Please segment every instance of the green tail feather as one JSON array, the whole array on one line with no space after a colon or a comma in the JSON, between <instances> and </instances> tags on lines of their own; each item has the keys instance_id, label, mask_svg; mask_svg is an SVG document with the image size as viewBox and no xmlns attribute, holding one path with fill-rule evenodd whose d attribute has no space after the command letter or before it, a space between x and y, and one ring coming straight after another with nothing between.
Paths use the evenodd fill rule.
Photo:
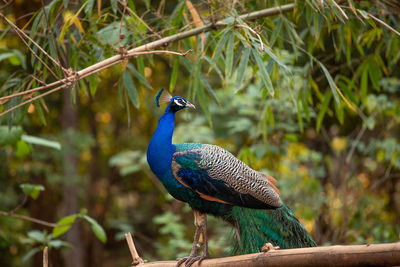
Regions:
<instances>
[{"instance_id":1,"label":"green tail feather","mask_svg":"<svg viewBox=\"0 0 400 267\"><path fill-rule=\"evenodd\" d=\"M233 208L229 219L235 222L240 230L240 244L236 243L233 252L235 254L244 254L260 252L263 245L268 242L281 248L288 248L311 247L316 246L316 244L308 233L295 216L292 210L284 204L281 208L274 210L260 210L237 207ZM234 235L235 240L237 240L236 235Z\"/></svg>"}]
</instances>

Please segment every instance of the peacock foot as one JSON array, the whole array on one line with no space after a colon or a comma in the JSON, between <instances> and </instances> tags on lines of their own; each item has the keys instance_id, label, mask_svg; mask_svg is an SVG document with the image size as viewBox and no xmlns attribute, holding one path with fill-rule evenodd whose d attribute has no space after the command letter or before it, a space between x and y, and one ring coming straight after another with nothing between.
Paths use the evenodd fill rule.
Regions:
<instances>
[{"instance_id":1,"label":"peacock foot","mask_svg":"<svg viewBox=\"0 0 400 267\"><path fill-rule=\"evenodd\" d=\"M200 256L189 256L182 258L177 259L178 261L176 265L176 267L178 267L182 264L185 263L185 267L190 267L193 263L198 262L198 265L200 265L203 260L206 259L210 258L210 256L207 252L207 254Z\"/></svg>"},{"instance_id":2,"label":"peacock foot","mask_svg":"<svg viewBox=\"0 0 400 267\"><path fill-rule=\"evenodd\" d=\"M262 248L261 250L262 252L266 252L275 250L279 250L281 248L278 246L274 246L270 243L265 243Z\"/></svg>"}]
</instances>

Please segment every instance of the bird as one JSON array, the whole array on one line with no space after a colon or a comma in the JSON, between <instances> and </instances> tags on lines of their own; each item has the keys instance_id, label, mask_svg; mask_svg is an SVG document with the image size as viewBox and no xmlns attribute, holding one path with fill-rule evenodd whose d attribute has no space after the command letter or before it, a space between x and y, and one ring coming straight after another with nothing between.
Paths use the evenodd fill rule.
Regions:
<instances>
[{"instance_id":1,"label":"bird","mask_svg":"<svg viewBox=\"0 0 400 267\"><path fill-rule=\"evenodd\" d=\"M189 204L193 211L194 215L195 234L191 251L188 257L178 259L177 267L184 263L186 267L190 267L195 262L210 258L207 236L207 214L221 218L233 226L237 242L233 249L234 254L243 254L260 252L263 244L268 243L281 248L310 247L317 245L296 217L294 213L282 200L274 178L269 175L252 169L225 149L211 144L189 143L180 143L172 144L172 138L175 125L175 117L177 112L186 108L195 109L194 105L181 96L172 96L162 88L155 97L156 106L160 108L160 102L166 102L167 106L164 113L160 118L147 150L147 160L151 170L158 178L167 190L174 198ZM197 255L200 237L203 239L203 250L202 255Z\"/></svg>"}]
</instances>

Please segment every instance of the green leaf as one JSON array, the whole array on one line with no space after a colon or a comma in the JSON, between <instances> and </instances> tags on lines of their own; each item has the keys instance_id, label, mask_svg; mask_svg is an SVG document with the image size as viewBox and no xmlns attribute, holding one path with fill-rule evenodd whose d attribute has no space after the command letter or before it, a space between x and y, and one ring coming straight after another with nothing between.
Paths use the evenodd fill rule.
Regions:
<instances>
[{"instance_id":1,"label":"green leaf","mask_svg":"<svg viewBox=\"0 0 400 267\"><path fill-rule=\"evenodd\" d=\"M324 116L328 108L330 101L330 100L332 96L332 92L330 91L328 91L325 95L321 108L318 114L317 120L316 131L319 132Z\"/></svg>"},{"instance_id":2,"label":"green leaf","mask_svg":"<svg viewBox=\"0 0 400 267\"><path fill-rule=\"evenodd\" d=\"M278 36L281 35L282 24L282 20L280 19L279 18L278 22L274 28L274 30L270 38L270 39L269 43L272 48Z\"/></svg>"},{"instance_id":3,"label":"green leaf","mask_svg":"<svg viewBox=\"0 0 400 267\"><path fill-rule=\"evenodd\" d=\"M200 85L200 80L197 75L195 79L194 86L195 92L197 92L198 98L200 105L209 124L212 128L212 122L211 115L209 111L208 102L207 98L203 89Z\"/></svg>"},{"instance_id":4,"label":"green leaf","mask_svg":"<svg viewBox=\"0 0 400 267\"><path fill-rule=\"evenodd\" d=\"M101 225L97 223L94 219L86 215L83 215L83 218L90 223L91 227L92 230L95 235L100 241L104 243L107 241L107 237L105 232Z\"/></svg>"},{"instance_id":5,"label":"green leaf","mask_svg":"<svg viewBox=\"0 0 400 267\"><path fill-rule=\"evenodd\" d=\"M17 143L17 148L15 154L18 158L22 158L30 154L31 150L29 146L25 141L21 140L20 139Z\"/></svg>"},{"instance_id":6,"label":"green leaf","mask_svg":"<svg viewBox=\"0 0 400 267\"><path fill-rule=\"evenodd\" d=\"M33 248L28 251L30 252L28 252L22 257L21 261L25 263L28 262L29 259L35 255L35 254L40 252L42 250L38 247L34 248Z\"/></svg>"},{"instance_id":7,"label":"green leaf","mask_svg":"<svg viewBox=\"0 0 400 267\"><path fill-rule=\"evenodd\" d=\"M152 87L145 78L145 77L140 74L133 65L134 64L129 63L127 66L128 68L139 81L148 88L151 89L152 89Z\"/></svg>"},{"instance_id":8,"label":"green leaf","mask_svg":"<svg viewBox=\"0 0 400 267\"><path fill-rule=\"evenodd\" d=\"M33 184L21 184L20 187L24 193L25 195L29 196L34 199L37 199L40 193L40 191L44 191L45 188L41 185Z\"/></svg>"},{"instance_id":9,"label":"green leaf","mask_svg":"<svg viewBox=\"0 0 400 267\"><path fill-rule=\"evenodd\" d=\"M265 46L263 47L263 51L264 51L270 56L273 61L274 61L285 70L290 73L291 72L289 68L279 59L276 55Z\"/></svg>"},{"instance_id":10,"label":"green leaf","mask_svg":"<svg viewBox=\"0 0 400 267\"><path fill-rule=\"evenodd\" d=\"M118 10L118 0L112 0L110 1L111 3L111 7L114 14L116 14Z\"/></svg>"},{"instance_id":11,"label":"green leaf","mask_svg":"<svg viewBox=\"0 0 400 267\"><path fill-rule=\"evenodd\" d=\"M216 64L222 52L222 48L224 47L227 40L231 33L231 27L229 31L228 28L223 32L223 34L218 43L217 44L212 57L212 64L209 65L211 65Z\"/></svg>"},{"instance_id":12,"label":"green leaf","mask_svg":"<svg viewBox=\"0 0 400 267\"><path fill-rule=\"evenodd\" d=\"M85 8L84 7L84 12L89 16L91 16L93 8L94 2L94 0L87 0L87 4ZM64 6L66 7L65 3Z\"/></svg>"},{"instance_id":13,"label":"green leaf","mask_svg":"<svg viewBox=\"0 0 400 267\"><path fill-rule=\"evenodd\" d=\"M335 106L334 104L336 115L341 125L342 124L343 126L344 120L344 116L343 105L338 105L335 101Z\"/></svg>"},{"instance_id":14,"label":"green leaf","mask_svg":"<svg viewBox=\"0 0 400 267\"><path fill-rule=\"evenodd\" d=\"M55 238L61 235L69 230L74 222L75 222L77 216L79 216L76 214L72 214L74 215L71 215L64 217L57 222L57 225L60 225L53 228L53 232L52 233L54 238Z\"/></svg>"},{"instance_id":15,"label":"green leaf","mask_svg":"<svg viewBox=\"0 0 400 267\"><path fill-rule=\"evenodd\" d=\"M216 64L216 63L211 60L213 59L211 59L207 56L203 56L203 58L210 64L210 68L211 66L216 72L219 76L221 80L224 80L222 73L220 69ZM208 72L208 74L211 70L211 67Z\"/></svg>"},{"instance_id":16,"label":"green leaf","mask_svg":"<svg viewBox=\"0 0 400 267\"><path fill-rule=\"evenodd\" d=\"M319 66L320 66L324 73L327 79L332 92L334 97L337 104L340 105L339 97L337 93L338 89L337 85L336 85L331 76L329 72L323 64L319 61L318 62Z\"/></svg>"},{"instance_id":17,"label":"green leaf","mask_svg":"<svg viewBox=\"0 0 400 267\"><path fill-rule=\"evenodd\" d=\"M243 80L246 68L248 64L249 57L251 50L251 49L248 45L244 50L243 54L239 63L239 65L237 71L236 90L241 87L241 84Z\"/></svg>"},{"instance_id":18,"label":"green leaf","mask_svg":"<svg viewBox=\"0 0 400 267\"><path fill-rule=\"evenodd\" d=\"M11 52L6 52L8 53L4 53L0 54L0 62L5 59L12 57L15 57L15 54Z\"/></svg>"},{"instance_id":19,"label":"green leaf","mask_svg":"<svg viewBox=\"0 0 400 267\"><path fill-rule=\"evenodd\" d=\"M172 71L170 81L169 87L169 91L172 93L175 87L177 78L178 71L179 65L179 59L180 58L176 57L174 59Z\"/></svg>"},{"instance_id":20,"label":"green leaf","mask_svg":"<svg viewBox=\"0 0 400 267\"><path fill-rule=\"evenodd\" d=\"M0 124L0 147L2 147L6 145L14 145L20 140L23 133L23 131L21 127L20 126L14 127L9 128L8 126L1 126Z\"/></svg>"},{"instance_id":21,"label":"green leaf","mask_svg":"<svg viewBox=\"0 0 400 267\"><path fill-rule=\"evenodd\" d=\"M360 86L361 92L361 101L364 105L366 102L367 98L368 80L368 66L367 64L363 64L364 67L363 68L361 76L361 82Z\"/></svg>"},{"instance_id":22,"label":"green leaf","mask_svg":"<svg viewBox=\"0 0 400 267\"><path fill-rule=\"evenodd\" d=\"M380 89L379 81L380 81L382 77L382 73L379 67L375 61L374 60L370 60L368 66L369 76L373 86L375 90L379 91Z\"/></svg>"},{"instance_id":23,"label":"green leaf","mask_svg":"<svg viewBox=\"0 0 400 267\"><path fill-rule=\"evenodd\" d=\"M271 96L274 96L274 88L273 88L271 80L266 68L265 67L264 62L263 62L257 49L252 49L252 54L256 61L261 73L261 77L265 87L266 87Z\"/></svg>"},{"instance_id":24,"label":"green leaf","mask_svg":"<svg viewBox=\"0 0 400 267\"><path fill-rule=\"evenodd\" d=\"M71 243L67 242L57 239L56 240L52 240L49 242L48 243L49 248L54 248L58 249L56 248L67 247L71 248L74 246Z\"/></svg>"},{"instance_id":25,"label":"green leaf","mask_svg":"<svg viewBox=\"0 0 400 267\"><path fill-rule=\"evenodd\" d=\"M124 71L122 75L122 78L124 86L128 94L129 98L133 105L137 108L139 108L139 104L138 95L134 82L130 74L126 71Z\"/></svg>"},{"instance_id":26,"label":"green leaf","mask_svg":"<svg viewBox=\"0 0 400 267\"><path fill-rule=\"evenodd\" d=\"M232 71L233 61L234 35L230 32L226 49L226 53L225 68L225 75L226 79L230 77Z\"/></svg>"},{"instance_id":27,"label":"green leaf","mask_svg":"<svg viewBox=\"0 0 400 267\"><path fill-rule=\"evenodd\" d=\"M22 134L21 139L28 143L38 145L54 148L54 149L61 150L61 145L59 142L51 141L46 139L28 135L23 135Z\"/></svg>"},{"instance_id":28,"label":"green leaf","mask_svg":"<svg viewBox=\"0 0 400 267\"><path fill-rule=\"evenodd\" d=\"M303 121L302 115L300 107L301 103L301 100L299 99L297 99L296 107L297 109L297 117L299 125L300 131L303 133L304 132Z\"/></svg>"},{"instance_id":29,"label":"green leaf","mask_svg":"<svg viewBox=\"0 0 400 267\"><path fill-rule=\"evenodd\" d=\"M31 230L33 231L29 231L28 234L27 234L30 239L34 240L39 243L44 243L46 240L46 236L42 231L36 230Z\"/></svg>"},{"instance_id":30,"label":"green leaf","mask_svg":"<svg viewBox=\"0 0 400 267\"><path fill-rule=\"evenodd\" d=\"M136 61L137 62L137 66L139 73L143 76L145 76L145 69L144 71L145 67L143 57L144 56L139 56Z\"/></svg>"},{"instance_id":31,"label":"green leaf","mask_svg":"<svg viewBox=\"0 0 400 267\"><path fill-rule=\"evenodd\" d=\"M34 101L34 105L37 113L38 114L41 121L44 126L48 125L47 124L46 118L43 112L43 110L41 104L44 104L44 101L42 97L39 101Z\"/></svg>"},{"instance_id":32,"label":"green leaf","mask_svg":"<svg viewBox=\"0 0 400 267\"><path fill-rule=\"evenodd\" d=\"M200 78L201 82L206 89L208 93L209 94L213 97L216 102L219 103L218 97L217 96L212 88L205 77L204 76L204 75L200 73Z\"/></svg>"}]
</instances>

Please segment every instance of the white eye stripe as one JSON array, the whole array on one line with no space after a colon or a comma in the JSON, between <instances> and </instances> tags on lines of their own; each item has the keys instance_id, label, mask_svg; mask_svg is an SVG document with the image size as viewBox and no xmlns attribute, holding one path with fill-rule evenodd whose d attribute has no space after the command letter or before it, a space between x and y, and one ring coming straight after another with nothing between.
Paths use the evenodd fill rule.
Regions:
<instances>
[{"instance_id":1,"label":"white eye stripe","mask_svg":"<svg viewBox=\"0 0 400 267\"><path fill-rule=\"evenodd\" d=\"M179 106L183 106L183 102L184 104L183 100L182 103L179 103L179 99L174 99L174 103Z\"/></svg>"}]
</instances>

